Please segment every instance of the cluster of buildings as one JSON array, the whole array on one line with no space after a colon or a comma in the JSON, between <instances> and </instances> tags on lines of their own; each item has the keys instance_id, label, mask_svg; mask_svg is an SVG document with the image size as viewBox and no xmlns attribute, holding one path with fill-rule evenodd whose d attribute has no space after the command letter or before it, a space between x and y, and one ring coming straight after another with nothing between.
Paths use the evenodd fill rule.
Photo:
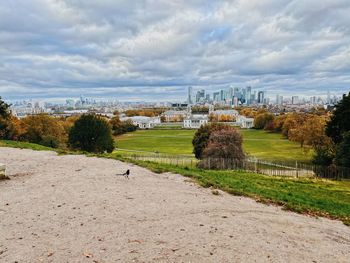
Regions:
<instances>
[{"instance_id":1,"label":"cluster of buildings","mask_svg":"<svg viewBox=\"0 0 350 263\"><path fill-rule=\"evenodd\" d=\"M261 105L265 104L269 104L269 98L266 97L266 91L252 91L252 88L249 86L245 88L231 87L225 90L223 89L219 91L215 92L211 94L208 93L203 89L198 90L194 95L193 87L188 87L187 103L191 105L196 104L203 104L207 103L210 104L214 104L227 105L236 107L240 105L255 105L259 104Z\"/></svg>"},{"instance_id":2,"label":"cluster of buildings","mask_svg":"<svg viewBox=\"0 0 350 263\"><path fill-rule=\"evenodd\" d=\"M168 125L169 123L176 124L180 124L183 128L188 129L197 129L209 122L211 117L216 116L220 118L222 116L229 117L232 121L225 123L242 128L253 128L254 124L254 119L239 115L238 111L232 109L230 110L214 110L214 106L209 108L209 112L205 113L193 113L190 106L185 110L170 110L166 111L157 117L147 117L143 116L125 117L121 117L122 121L130 120L133 124L137 126L141 129L151 129L157 126L164 125L162 124Z\"/></svg>"}]
</instances>

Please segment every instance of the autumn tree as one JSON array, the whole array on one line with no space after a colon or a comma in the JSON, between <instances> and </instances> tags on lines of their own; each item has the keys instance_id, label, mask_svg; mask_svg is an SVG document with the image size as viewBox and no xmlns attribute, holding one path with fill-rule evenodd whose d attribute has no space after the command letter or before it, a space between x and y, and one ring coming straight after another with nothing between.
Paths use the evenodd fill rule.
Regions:
<instances>
[{"instance_id":1,"label":"autumn tree","mask_svg":"<svg viewBox=\"0 0 350 263\"><path fill-rule=\"evenodd\" d=\"M138 127L134 125L131 120L121 121L118 115L116 115L110 120L110 124L112 129L113 135L119 135L123 134L127 132L131 132L136 130L137 128Z\"/></svg>"},{"instance_id":2,"label":"autumn tree","mask_svg":"<svg viewBox=\"0 0 350 263\"><path fill-rule=\"evenodd\" d=\"M254 128L257 129L265 129L274 119L274 115L270 113L268 113L264 112L266 113L261 113L257 115L256 116L254 120Z\"/></svg>"},{"instance_id":3,"label":"autumn tree","mask_svg":"<svg viewBox=\"0 0 350 263\"><path fill-rule=\"evenodd\" d=\"M92 114L82 115L74 124L69 133L69 144L72 148L90 152L102 153L106 151L108 152L112 152L114 148L114 141L112 136L112 132L110 124L103 118Z\"/></svg>"},{"instance_id":4,"label":"autumn tree","mask_svg":"<svg viewBox=\"0 0 350 263\"><path fill-rule=\"evenodd\" d=\"M211 123L211 124L202 125L196 132L192 141L193 149L193 154L194 152L196 158L198 159L202 159L202 155L204 150L209 142L209 138L212 132L218 130L222 129L224 125L222 124L215 123Z\"/></svg>"},{"instance_id":5,"label":"autumn tree","mask_svg":"<svg viewBox=\"0 0 350 263\"><path fill-rule=\"evenodd\" d=\"M67 140L67 134L61 124L59 119L43 114L35 115L28 116L23 119L23 123L26 127L26 131L23 135L24 139L32 143L36 143L55 148L59 147L64 145Z\"/></svg>"},{"instance_id":6,"label":"autumn tree","mask_svg":"<svg viewBox=\"0 0 350 263\"><path fill-rule=\"evenodd\" d=\"M208 143L203 152L201 161L198 166L202 168L223 169L228 169L241 166L245 158L245 155L243 150L242 145L243 140L241 135L234 127L228 126L222 126L222 129L213 131L210 135Z\"/></svg>"}]
</instances>

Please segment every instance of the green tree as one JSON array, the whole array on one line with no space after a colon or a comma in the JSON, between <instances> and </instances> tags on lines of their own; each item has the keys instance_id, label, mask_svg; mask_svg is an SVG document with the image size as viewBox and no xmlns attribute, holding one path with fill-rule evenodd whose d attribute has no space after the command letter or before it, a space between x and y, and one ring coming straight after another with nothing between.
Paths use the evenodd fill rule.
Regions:
<instances>
[{"instance_id":1,"label":"green tree","mask_svg":"<svg viewBox=\"0 0 350 263\"><path fill-rule=\"evenodd\" d=\"M337 165L346 167L350 167L350 132L345 132L347 133L343 134L343 140L338 146L336 152L335 160Z\"/></svg>"},{"instance_id":2,"label":"green tree","mask_svg":"<svg viewBox=\"0 0 350 263\"><path fill-rule=\"evenodd\" d=\"M111 153L114 149L114 140L113 140L111 127L107 121L101 117L94 115L91 114L87 115L83 115L77 120L75 122L69 133L69 144L72 148L79 149L85 151L91 152L102 153L106 151Z\"/></svg>"},{"instance_id":3,"label":"green tree","mask_svg":"<svg viewBox=\"0 0 350 263\"><path fill-rule=\"evenodd\" d=\"M0 117L5 118L3 119L7 119L10 115L10 112L9 111L10 105L3 101L1 97L0 98Z\"/></svg>"},{"instance_id":4,"label":"green tree","mask_svg":"<svg viewBox=\"0 0 350 263\"><path fill-rule=\"evenodd\" d=\"M334 143L339 144L343 139L343 134L346 132L350 131L350 92L348 95L344 95L343 99L337 104L330 121L327 124L326 130L326 134L330 137L331 137L334 142Z\"/></svg>"},{"instance_id":5,"label":"green tree","mask_svg":"<svg viewBox=\"0 0 350 263\"><path fill-rule=\"evenodd\" d=\"M202 159L202 154L207 145L208 144L210 135L213 131L221 129L224 125L216 123L212 123L210 124L202 125L196 132L192 141L193 149L193 154L194 152L196 158L198 159Z\"/></svg>"}]
</instances>

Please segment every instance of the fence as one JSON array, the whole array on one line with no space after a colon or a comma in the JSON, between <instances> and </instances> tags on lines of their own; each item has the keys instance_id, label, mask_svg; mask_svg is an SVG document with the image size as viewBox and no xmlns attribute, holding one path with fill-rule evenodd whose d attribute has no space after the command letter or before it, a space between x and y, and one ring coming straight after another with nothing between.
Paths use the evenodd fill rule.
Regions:
<instances>
[{"instance_id":1,"label":"fence","mask_svg":"<svg viewBox=\"0 0 350 263\"><path fill-rule=\"evenodd\" d=\"M151 155L147 154L132 154L125 157L135 160L146 161L164 164L168 164L177 166L193 168L197 167L212 170L218 169L219 170L239 170L253 172L261 174L273 176L301 177L312 177L334 179L340 180L345 179L350 179L350 168L335 166L331 166L327 167L298 162L273 162L262 160L255 158L248 158L243 161L236 161L231 159L219 158L207 158L199 161L193 157L188 156L156 154Z\"/></svg>"}]
</instances>

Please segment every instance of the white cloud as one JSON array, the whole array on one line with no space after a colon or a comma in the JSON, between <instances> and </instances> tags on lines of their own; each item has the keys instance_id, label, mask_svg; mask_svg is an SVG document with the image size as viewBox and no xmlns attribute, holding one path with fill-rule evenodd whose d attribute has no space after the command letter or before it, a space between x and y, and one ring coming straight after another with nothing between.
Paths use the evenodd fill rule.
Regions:
<instances>
[{"instance_id":1,"label":"white cloud","mask_svg":"<svg viewBox=\"0 0 350 263\"><path fill-rule=\"evenodd\" d=\"M310 89L323 91L331 87L343 92L350 83L349 75L350 16L350 2L346 0L307 0L284 0L220 1L178 0L174 1L156 0L131 1L125 0L14 0L3 2L0 11L0 95L13 98L21 91L21 96L33 96L39 93L49 96L73 96L77 94L123 94L131 97L162 93L173 98L178 98L187 85L212 89L235 85L250 85L272 91L290 90L293 86L302 93Z\"/></svg>"}]
</instances>

